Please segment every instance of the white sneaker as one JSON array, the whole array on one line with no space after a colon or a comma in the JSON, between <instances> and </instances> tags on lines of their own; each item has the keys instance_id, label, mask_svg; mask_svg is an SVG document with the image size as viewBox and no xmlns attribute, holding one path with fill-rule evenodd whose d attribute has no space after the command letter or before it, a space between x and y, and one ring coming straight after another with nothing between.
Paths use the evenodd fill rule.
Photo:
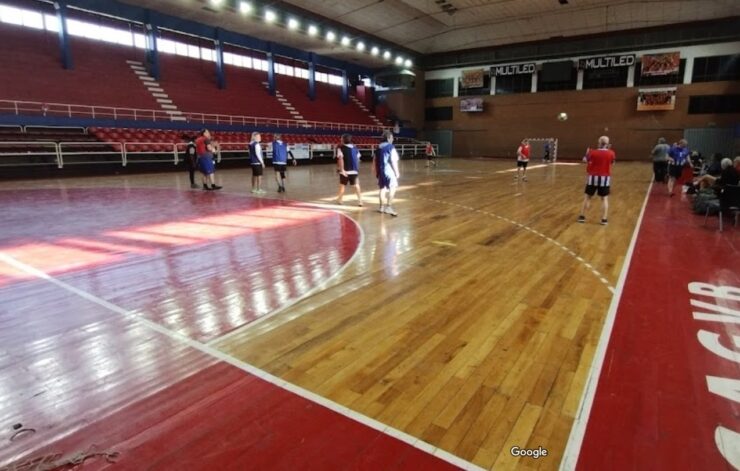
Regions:
<instances>
[{"instance_id":1,"label":"white sneaker","mask_svg":"<svg viewBox=\"0 0 740 471\"><path fill-rule=\"evenodd\" d=\"M264 190L260 189L256 191L258 192L256 193L260 194L264 194L267 192Z\"/></svg>"},{"instance_id":2,"label":"white sneaker","mask_svg":"<svg viewBox=\"0 0 740 471\"><path fill-rule=\"evenodd\" d=\"M253 194L257 194L258 192L258 190L256 189L252 189L251 192Z\"/></svg>"},{"instance_id":3,"label":"white sneaker","mask_svg":"<svg viewBox=\"0 0 740 471\"><path fill-rule=\"evenodd\" d=\"M386 207L384 213L395 217L399 215L395 212L395 210L390 206Z\"/></svg>"},{"instance_id":4,"label":"white sneaker","mask_svg":"<svg viewBox=\"0 0 740 471\"><path fill-rule=\"evenodd\" d=\"M386 207L383 205L381 205L377 211L380 213L385 213L386 211Z\"/></svg>"}]
</instances>

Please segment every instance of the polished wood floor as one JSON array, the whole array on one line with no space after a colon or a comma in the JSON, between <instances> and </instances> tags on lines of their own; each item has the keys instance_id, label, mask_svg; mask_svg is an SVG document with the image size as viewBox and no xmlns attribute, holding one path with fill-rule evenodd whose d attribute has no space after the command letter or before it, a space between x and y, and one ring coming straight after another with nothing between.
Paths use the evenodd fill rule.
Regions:
<instances>
[{"instance_id":1,"label":"polished wood floor","mask_svg":"<svg viewBox=\"0 0 740 471\"><path fill-rule=\"evenodd\" d=\"M514 181L511 162L442 159L436 169L425 169L423 161L404 161L396 208L400 217L377 214L377 195L368 164L363 165L361 178L366 204L360 209L350 191L342 207L332 205L337 179L331 165L290 168L286 194L277 194L271 170L266 171L266 198L282 198L329 205L357 220L365 235L356 257L327 284L292 306L210 343L217 349L351 409L488 469L557 469L579 404L600 333L651 176L647 164L621 163L615 167L608 227L599 225L599 203L595 201L586 224L576 224L585 179L583 165L561 165L530 169L528 183ZM190 192L186 173L172 173L8 183L5 187L168 187ZM248 169L217 172L225 192L249 193ZM538 460L511 457L510 447L547 448L549 455Z\"/></svg>"}]
</instances>

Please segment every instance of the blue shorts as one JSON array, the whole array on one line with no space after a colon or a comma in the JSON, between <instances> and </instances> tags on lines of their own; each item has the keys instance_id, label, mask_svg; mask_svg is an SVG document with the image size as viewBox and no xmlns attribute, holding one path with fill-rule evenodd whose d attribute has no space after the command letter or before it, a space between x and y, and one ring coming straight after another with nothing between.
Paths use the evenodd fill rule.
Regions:
<instances>
[{"instance_id":1,"label":"blue shorts","mask_svg":"<svg viewBox=\"0 0 740 471\"><path fill-rule=\"evenodd\" d=\"M215 165L213 160L213 156L210 152L202 155L198 157L198 169L205 175L210 175L215 173Z\"/></svg>"},{"instance_id":2,"label":"blue shorts","mask_svg":"<svg viewBox=\"0 0 740 471\"><path fill-rule=\"evenodd\" d=\"M378 178L378 185L380 189L392 189L398 187L398 181L395 175L382 174Z\"/></svg>"}]
</instances>

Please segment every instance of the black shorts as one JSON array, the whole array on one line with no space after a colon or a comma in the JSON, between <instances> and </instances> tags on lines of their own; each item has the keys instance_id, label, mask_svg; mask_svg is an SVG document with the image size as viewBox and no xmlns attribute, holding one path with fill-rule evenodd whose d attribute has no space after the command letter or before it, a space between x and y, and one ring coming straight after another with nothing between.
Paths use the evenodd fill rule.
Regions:
<instances>
[{"instance_id":1,"label":"black shorts","mask_svg":"<svg viewBox=\"0 0 740 471\"><path fill-rule=\"evenodd\" d=\"M285 173L287 169L287 164L273 164L273 167L276 173L277 172Z\"/></svg>"},{"instance_id":2,"label":"black shorts","mask_svg":"<svg viewBox=\"0 0 740 471\"><path fill-rule=\"evenodd\" d=\"M349 185L353 186L356 185L356 181L358 176L357 174L349 174L346 176L340 174L340 184L343 185Z\"/></svg>"},{"instance_id":3,"label":"black shorts","mask_svg":"<svg viewBox=\"0 0 740 471\"><path fill-rule=\"evenodd\" d=\"M586 185L585 189L585 193L589 196L593 196L594 194L598 194L598 196L603 197L610 195L610 187L606 186Z\"/></svg>"},{"instance_id":4,"label":"black shorts","mask_svg":"<svg viewBox=\"0 0 740 471\"><path fill-rule=\"evenodd\" d=\"M669 165L668 170L669 175L672 177L676 178L680 178L683 172L683 166L681 165Z\"/></svg>"},{"instance_id":5,"label":"black shorts","mask_svg":"<svg viewBox=\"0 0 740 471\"><path fill-rule=\"evenodd\" d=\"M432 160L436 157L434 155L430 154L428 154L427 157L428 160Z\"/></svg>"},{"instance_id":6,"label":"black shorts","mask_svg":"<svg viewBox=\"0 0 740 471\"><path fill-rule=\"evenodd\" d=\"M527 168L528 162L529 161L519 161L518 159L517 164L517 168L521 167L525 169Z\"/></svg>"},{"instance_id":7,"label":"black shorts","mask_svg":"<svg viewBox=\"0 0 740 471\"><path fill-rule=\"evenodd\" d=\"M252 176L262 176L263 174L263 166L260 164L253 164L251 165L252 169Z\"/></svg>"}]
</instances>

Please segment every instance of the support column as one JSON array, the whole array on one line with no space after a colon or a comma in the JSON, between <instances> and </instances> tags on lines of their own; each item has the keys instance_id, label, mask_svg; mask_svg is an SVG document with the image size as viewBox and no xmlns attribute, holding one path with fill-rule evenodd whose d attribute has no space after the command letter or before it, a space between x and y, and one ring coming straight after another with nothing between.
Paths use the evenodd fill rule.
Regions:
<instances>
[{"instance_id":1,"label":"support column","mask_svg":"<svg viewBox=\"0 0 740 471\"><path fill-rule=\"evenodd\" d=\"M308 76L308 96L310 100L314 101L316 97L316 92L315 69L315 53L309 53Z\"/></svg>"},{"instance_id":2,"label":"support column","mask_svg":"<svg viewBox=\"0 0 740 471\"><path fill-rule=\"evenodd\" d=\"M146 49L146 65L149 73L155 80L160 81L160 72L158 51L157 42L157 27L150 22L145 25Z\"/></svg>"},{"instance_id":3,"label":"support column","mask_svg":"<svg viewBox=\"0 0 740 471\"><path fill-rule=\"evenodd\" d=\"M72 56L68 36L66 18L67 18L66 3L62 2L55 2L54 6L56 13L59 29L58 35L59 35L61 58L61 62L64 69L72 69L73 67Z\"/></svg>"},{"instance_id":4,"label":"support column","mask_svg":"<svg viewBox=\"0 0 740 471\"><path fill-rule=\"evenodd\" d=\"M627 87L629 88L634 87L635 75L636 65L631 65L633 66L629 66L628 70L627 81Z\"/></svg>"},{"instance_id":5,"label":"support column","mask_svg":"<svg viewBox=\"0 0 740 471\"><path fill-rule=\"evenodd\" d=\"M538 72L535 68L535 72L532 74L531 93L536 93L538 90Z\"/></svg>"},{"instance_id":6,"label":"support column","mask_svg":"<svg viewBox=\"0 0 740 471\"><path fill-rule=\"evenodd\" d=\"M693 70L695 57L687 57L685 60L685 67L683 79L683 84L692 84Z\"/></svg>"},{"instance_id":7,"label":"support column","mask_svg":"<svg viewBox=\"0 0 740 471\"><path fill-rule=\"evenodd\" d=\"M225 77L225 72L223 54L223 43L221 37L221 29L216 27L216 37L214 42L215 50L216 75L217 79L217 85L220 90L226 88Z\"/></svg>"},{"instance_id":8,"label":"support column","mask_svg":"<svg viewBox=\"0 0 740 471\"><path fill-rule=\"evenodd\" d=\"M343 104L347 104L349 100L348 93L348 81L347 74L346 70L342 70L342 91L341 96L342 102Z\"/></svg>"},{"instance_id":9,"label":"support column","mask_svg":"<svg viewBox=\"0 0 740 471\"><path fill-rule=\"evenodd\" d=\"M490 95L495 95L496 93L496 85L497 77L496 75L492 75L491 77L490 84Z\"/></svg>"},{"instance_id":10,"label":"support column","mask_svg":"<svg viewBox=\"0 0 740 471\"><path fill-rule=\"evenodd\" d=\"M584 73L584 69L578 69L577 74L577 79L576 90L583 90Z\"/></svg>"},{"instance_id":11,"label":"support column","mask_svg":"<svg viewBox=\"0 0 740 471\"><path fill-rule=\"evenodd\" d=\"M268 68L268 87L270 95L275 95L276 90L275 69L274 60L274 56L272 50L272 45L271 42L268 46L267 58Z\"/></svg>"}]
</instances>

